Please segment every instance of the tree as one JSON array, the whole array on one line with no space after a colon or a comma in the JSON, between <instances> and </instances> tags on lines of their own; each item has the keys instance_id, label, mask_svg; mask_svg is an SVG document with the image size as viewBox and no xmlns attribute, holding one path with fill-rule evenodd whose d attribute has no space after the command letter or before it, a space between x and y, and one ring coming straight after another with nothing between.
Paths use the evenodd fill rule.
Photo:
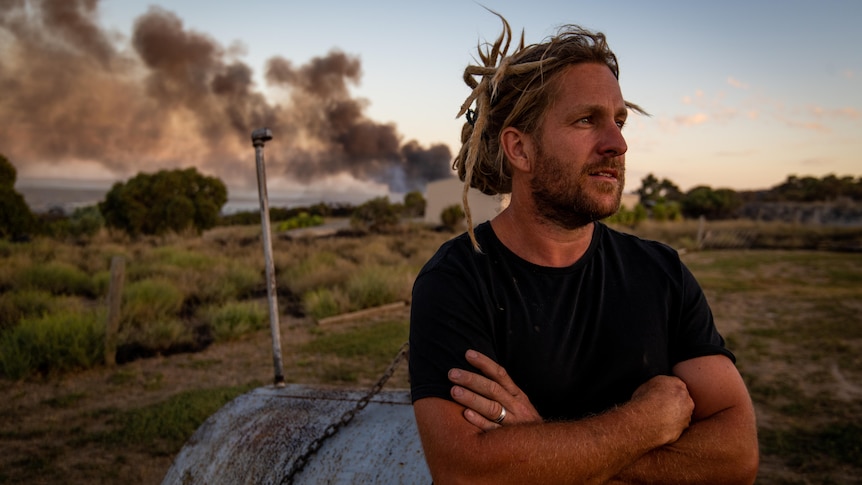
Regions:
<instances>
[{"instance_id":1,"label":"tree","mask_svg":"<svg viewBox=\"0 0 862 485\"><path fill-rule=\"evenodd\" d=\"M623 206L613 215L605 219L605 222L609 223L622 225L634 228L641 222L647 218L647 214L646 210L642 204L638 203L630 211L627 207Z\"/></svg>"},{"instance_id":2,"label":"tree","mask_svg":"<svg viewBox=\"0 0 862 485\"><path fill-rule=\"evenodd\" d=\"M451 230L457 230L466 216L461 204L454 204L444 208L441 212L441 221L445 227Z\"/></svg>"},{"instance_id":3,"label":"tree","mask_svg":"<svg viewBox=\"0 0 862 485\"><path fill-rule=\"evenodd\" d=\"M227 189L222 181L214 177L203 176L194 168L184 170L160 171L154 174L140 173L125 183L117 182L99 205L107 227L123 230L132 236L144 235L160 235L169 232L180 232L191 229L199 232L216 226L221 209L227 200Z\"/></svg>"},{"instance_id":4,"label":"tree","mask_svg":"<svg viewBox=\"0 0 862 485\"><path fill-rule=\"evenodd\" d=\"M680 205L678 202L670 201L661 201L652 206L652 218L657 221L676 221L682 219L682 215Z\"/></svg>"},{"instance_id":5,"label":"tree","mask_svg":"<svg viewBox=\"0 0 862 485\"><path fill-rule=\"evenodd\" d=\"M792 174L782 183L770 189L771 198L779 201L798 202L813 202L833 200L842 197L847 197L857 200L862 199L862 193L860 193L860 185L862 185L862 178L857 180L850 176L839 177L834 174L829 174L819 179L812 176L800 177Z\"/></svg>"},{"instance_id":6,"label":"tree","mask_svg":"<svg viewBox=\"0 0 862 485\"><path fill-rule=\"evenodd\" d=\"M16 239L26 237L35 230L35 219L22 195L16 191L14 187L17 176L16 168L0 153L0 238L9 238Z\"/></svg>"},{"instance_id":7,"label":"tree","mask_svg":"<svg viewBox=\"0 0 862 485\"><path fill-rule=\"evenodd\" d=\"M17 172L15 168L4 155L0 154L0 187L14 187L17 177Z\"/></svg>"},{"instance_id":8,"label":"tree","mask_svg":"<svg viewBox=\"0 0 862 485\"><path fill-rule=\"evenodd\" d=\"M371 231L380 233L389 231L398 225L400 218L400 214L397 206L390 203L389 198L382 196L370 200L362 204L355 209L351 217L350 222L352 227L360 229L367 229Z\"/></svg>"},{"instance_id":9,"label":"tree","mask_svg":"<svg viewBox=\"0 0 862 485\"><path fill-rule=\"evenodd\" d=\"M642 186L635 191L640 197L640 203L650 208L653 204L671 201L681 201L683 195L678 186L666 178L660 180L651 173L642 179Z\"/></svg>"},{"instance_id":10,"label":"tree","mask_svg":"<svg viewBox=\"0 0 862 485\"><path fill-rule=\"evenodd\" d=\"M730 189L720 189L714 190L708 186L697 186L686 193L682 203L682 212L684 216L694 218L703 216L709 219L724 219L733 217L736 211L742 204L740 196L734 191Z\"/></svg>"},{"instance_id":11,"label":"tree","mask_svg":"<svg viewBox=\"0 0 862 485\"><path fill-rule=\"evenodd\" d=\"M421 192L417 191L412 191L405 194L404 201L404 217L421 217L424 215L427 203Z\"/></svg>"}]
</instances>

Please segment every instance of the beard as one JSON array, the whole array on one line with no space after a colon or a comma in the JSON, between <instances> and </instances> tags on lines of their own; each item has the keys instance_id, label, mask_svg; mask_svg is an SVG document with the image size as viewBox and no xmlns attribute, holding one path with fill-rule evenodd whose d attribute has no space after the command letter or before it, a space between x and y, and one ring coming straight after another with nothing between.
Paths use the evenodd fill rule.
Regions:
<instances>
[{"instance_id":1,"label":"beard","mask_svg":"<svg viewBox=\"0 0 862 485\"><path fill-rule=\"evenodd\" d=\"M610 216L618 212L625 179L625 165L621 158L606 158L594 163L586 165L578 172L574 174L564 168L566 164L557 157L547 155L539 148L533 176L530 182L534 203L540 217L567 230L573 230ZM614 169L618 174L617 183L597 183L588 179L591 173L595 173L602 168Z\"/></svg>"}]
</instances>

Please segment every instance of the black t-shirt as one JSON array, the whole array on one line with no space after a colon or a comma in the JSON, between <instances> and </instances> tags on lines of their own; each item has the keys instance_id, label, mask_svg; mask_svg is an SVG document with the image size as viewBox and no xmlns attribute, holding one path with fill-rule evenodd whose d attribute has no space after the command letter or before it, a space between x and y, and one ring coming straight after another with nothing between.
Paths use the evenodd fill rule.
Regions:
<instances>
[{"instance_id":1,"label":"black t-shirt","mask_svg":"<svg viewBox=\"0 0 862 485\"><path fill-rule=\"evenodd\" d=\"M699 285L672 248L657 242L643 240L596 223L591 243L585 254L570 267L556 268L537 266L510 252L497 238L487 221L475 229L482 253L475 252L466 233L445 243L418 274L413 291L410 331L410 376L413 401L429 396L451 399L447 371L454 367L471 370L464 356L467 349L479 350L503 366L545 419L576 419L628 401L636 388L654 375L669 375L674 364L699 356L723 354L734 360L714 326L712 313Z\"/></svg>"}]
</instances>

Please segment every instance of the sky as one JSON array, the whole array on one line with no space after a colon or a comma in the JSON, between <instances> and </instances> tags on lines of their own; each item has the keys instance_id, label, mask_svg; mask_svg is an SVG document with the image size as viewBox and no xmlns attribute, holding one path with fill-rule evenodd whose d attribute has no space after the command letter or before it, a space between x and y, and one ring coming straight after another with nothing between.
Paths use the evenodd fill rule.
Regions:
<instances>
[{"instance_id":1,"label":"sky","mask_svg":"<svg viewBox=\"0 0 862 485\"><path fill-rule=\"evenodd\" d=\"M314 193L353 192L370 195L421 188L427 181L446 176L452 155L458 151L462 120L454 117L469 92L461 77L465 66L475 60L477 44L497 38L502 23L482 5L502 14L528 43L540 42L568 22L605 33L620 62L620 82L624 97L646 109L651 116L631 115L624 131L628 143L626 191L633 191L648 173L671 180L685 191L699 185L740 190L767 189L794 175L862 175L862 1L748 2L530 0L519 2L456 0L414 1L248 0L241 2L209 0L0 0L0 151L17 167L19 179L73 179L122 180L140 172L195 166L237 188L253 187L255 172L250 132L266 123L275 137L265 147L270 190Z\"/></svg>"}]
</instances>

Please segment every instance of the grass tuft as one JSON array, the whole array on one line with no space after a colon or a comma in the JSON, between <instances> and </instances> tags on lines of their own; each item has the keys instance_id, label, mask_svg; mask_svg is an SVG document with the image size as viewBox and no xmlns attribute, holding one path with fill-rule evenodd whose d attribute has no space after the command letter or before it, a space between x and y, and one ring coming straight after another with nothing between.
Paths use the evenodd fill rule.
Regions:
<instances>
[{"instance_id":1,"label":"grass tuft","mask_svg":"<svg viewBox=\"0 0 862 485\"><path fill-rule=\"evenodd\" d=\"M268 327L268 308L260 302L244 301L246 302L233 302L220 306L214 306L205 311L205 317L213 331L213 335L217 341L235 340L245 335Z\"/></svg>"},{"instance_id":2,"label":"grass tuft","mask_svg":"<svg viewBox=\"0 0 862 485\"><path fill-rule=\"evenodd\" d=\"M104 346L104 317L93 311L81 313L65 311L36 318L25 318L16 326L0 335L0 374L14 380L25 378L37 373L46 375L78 369L85 369L103 361Z\"/></svg>"},{"instance_id":3,"label":"grass tuft","mask_svg":"<svg viewBox=\"0 0 862 485\"><path fill-rule=\"evenodd\" d=\"M39 263L23 268L18 274L17 279L19 288L43 290L55 295L77 295L89 297L95 297L95 286L89 276L84 272L71 264L55 261Z\"/></svg>"}]
</instances>

